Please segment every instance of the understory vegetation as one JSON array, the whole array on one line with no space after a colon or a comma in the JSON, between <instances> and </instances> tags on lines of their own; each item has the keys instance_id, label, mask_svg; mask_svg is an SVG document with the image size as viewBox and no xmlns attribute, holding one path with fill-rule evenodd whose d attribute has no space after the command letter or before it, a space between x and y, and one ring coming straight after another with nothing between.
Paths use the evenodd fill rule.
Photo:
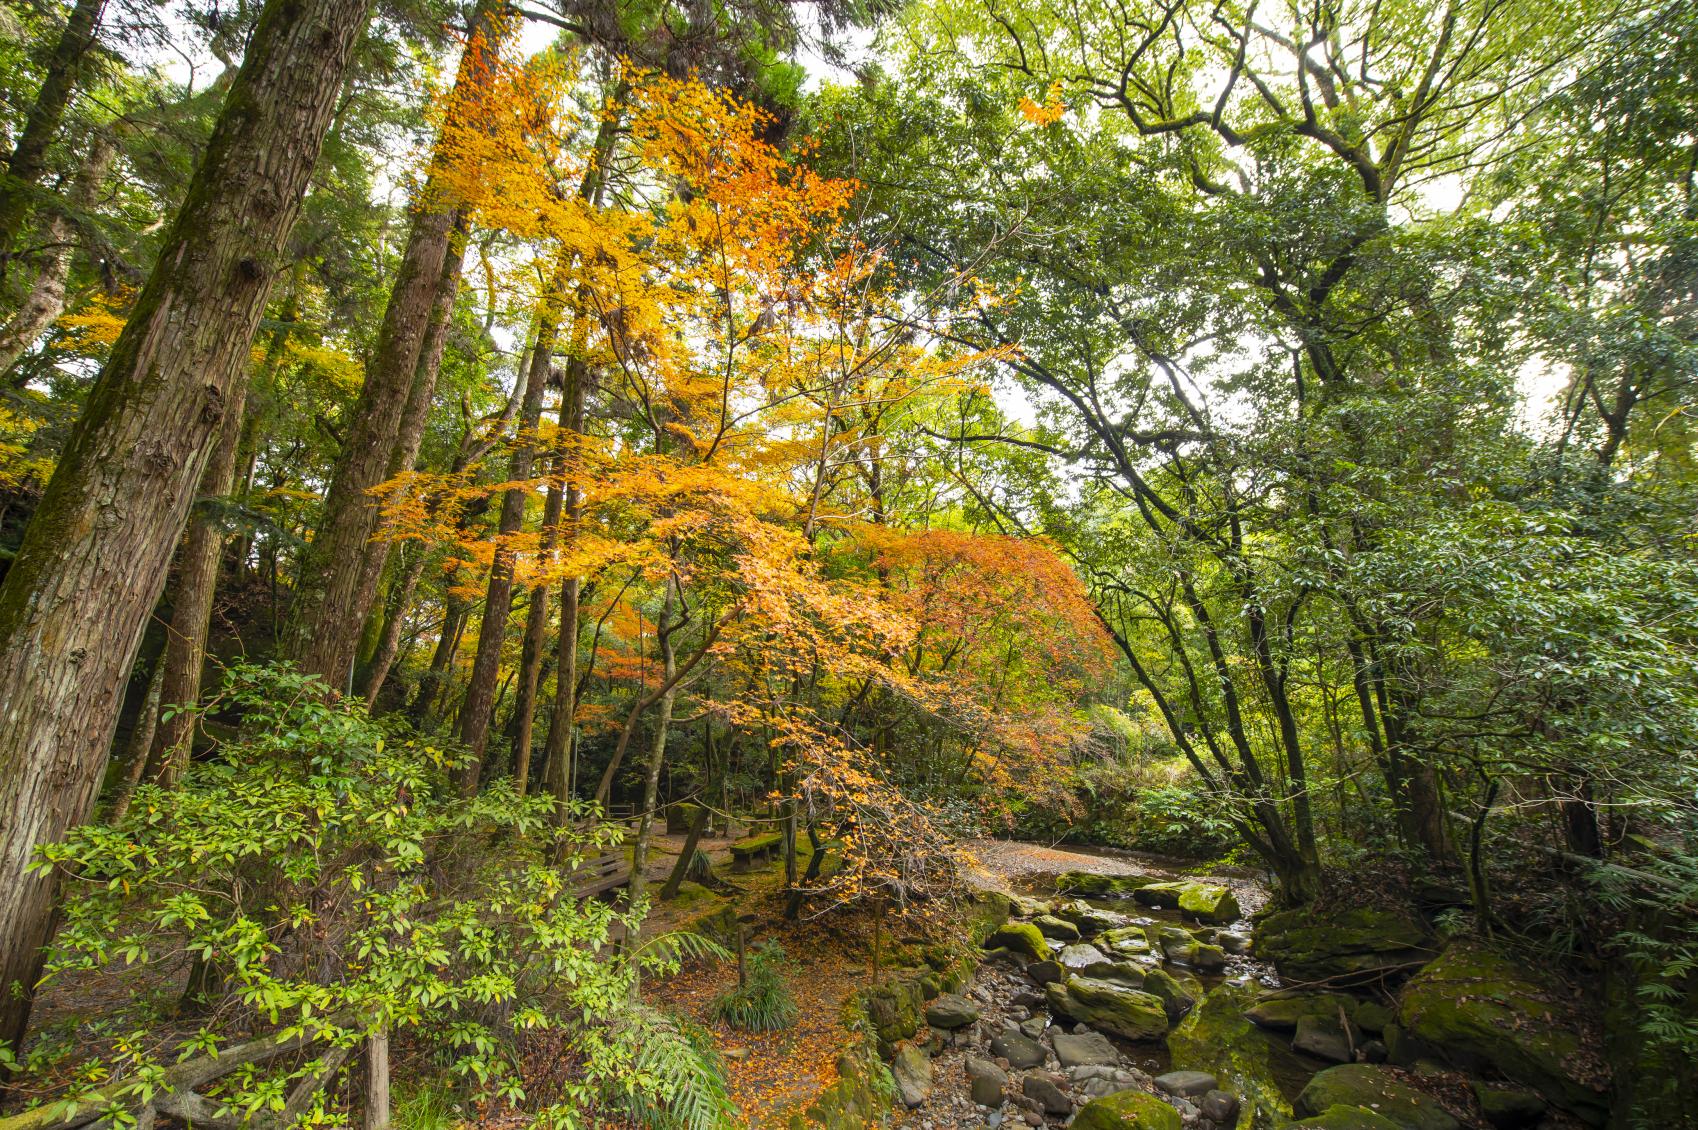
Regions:
<instances>
[{"instance_id":1,"label":"understory vegetation","mask_svg":"<svg viewBox=\"0 0 1698 1130\"><path fill-rule=\"evenodd\" d=\"M0 31L0 1130L138 1126L448 1125L485 1118L707 1130L749 1121L715 1031L756 1038L806 1023L797 953L760 930L823 923L877 986L889 953L929 955L939 982L981 939L964 925L985 878L969 843L1000 838L1148 853L1266 887L1275 911L1392 913L1589 986L1609 1026L1615 1125L1669 1125L1689 1103L1698 1028L1698 4L1495 0L1128 1L530 0L4 1ZM823 1054L817 1081L856 1110L888 1088ZM715 962L738 973L691 1012L662 989Z\"/></svg>"}]
</instances>

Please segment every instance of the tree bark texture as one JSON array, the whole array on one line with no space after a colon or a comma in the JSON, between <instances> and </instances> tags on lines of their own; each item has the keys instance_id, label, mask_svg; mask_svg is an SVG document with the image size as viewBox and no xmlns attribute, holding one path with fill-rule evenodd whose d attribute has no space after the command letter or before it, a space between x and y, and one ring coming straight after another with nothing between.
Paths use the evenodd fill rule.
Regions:
<instances>
[{"instance_id":1,"label":"tree bark texture","mask_svg":"<svg viewBox=\"0 0 1698 1130\"><path fill-rule=\"evenodd\" d=\"M409 403L443 288L444 268L454 266L457 254L451 247L458 224L458 206L433 170L422 193L359 397L353 409L327 493L325 512L299 569L284 652L305 671L321 676L330 687L341 690L347 683L379 573L367 576L368 546L380 520L380 503L367 492L391 476ZM484 3L474 14L467 46L460 63L452 96L456 106L472 108L488 72L484 61L492 47L492 7Z\"/></svg>"},{"instance_id":2,"label":"tree bark texture","mask_svg":"<svg viewBox=\"0 0 1698 1130\"><path fill-rule=\"evenodd\" d=\"M122 688L221 426L249 362L249 350L367 13L367 0L268 0L175 223L76 425L0 592L0 984L0 1040L18 1045L51 921L51 880L27 871L35 850L88 816L115 728Z\"/></svg>"}]
</instances>

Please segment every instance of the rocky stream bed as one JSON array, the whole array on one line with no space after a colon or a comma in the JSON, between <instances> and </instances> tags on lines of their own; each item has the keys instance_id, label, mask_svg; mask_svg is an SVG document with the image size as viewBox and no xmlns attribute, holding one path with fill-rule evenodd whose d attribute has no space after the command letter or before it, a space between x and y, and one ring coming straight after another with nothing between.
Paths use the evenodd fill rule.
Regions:
<instances>
[{"instance_id":1,"label":"rocky stream bed","mask_svg":"<svg viewBox=\"0 0 1698 1130\"><path fill-rule=\"evenodd\" d=\"M1078 1130L1233 1130L1293 1126L1327 1130L1563 1129L1604 1123L1608 1076L1584 1009L1569 991L1464 940L1444 941L1422 922L1376 910L1342 910L1320 919L1305 911L1247 917L1261 897L1243 882L1184 879L1158 868L1117 861L1113 867L1023 876L1019 893L991 895L981 956L963 961L941 946L927 949L916 973L898 974L863 993L867 1019L897 1091L899 1125L920 1129L1070 1126Z\"/></svg>"}]
</instances>

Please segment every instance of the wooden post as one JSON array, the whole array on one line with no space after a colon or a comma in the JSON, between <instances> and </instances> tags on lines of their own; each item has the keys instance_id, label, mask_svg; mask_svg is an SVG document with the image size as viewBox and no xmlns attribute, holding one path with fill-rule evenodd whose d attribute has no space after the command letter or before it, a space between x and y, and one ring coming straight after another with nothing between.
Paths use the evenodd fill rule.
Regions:
<instances>
[{"instance_id":1,"label":"wooden post","mask_svg":"<svg viewBox=\"0 0 1698 1130\"><path fill-rule=\"evenodd\" d=\"M373 1033L368 1039L366 1051L367 1067L366 1091L363 1130L387 1130L390 1123L390 1105L389 1044L387 1032L385 1028Z\"/></svg>"}]
</instances>

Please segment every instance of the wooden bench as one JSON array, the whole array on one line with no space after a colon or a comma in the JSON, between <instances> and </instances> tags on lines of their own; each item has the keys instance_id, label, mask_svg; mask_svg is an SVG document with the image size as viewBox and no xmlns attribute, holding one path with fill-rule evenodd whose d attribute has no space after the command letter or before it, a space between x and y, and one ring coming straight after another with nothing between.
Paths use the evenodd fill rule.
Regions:
<instances>
[{"instance_id":1,"label":"wooden bench","mask_svg":"<svg viewBox=\"0 0 1698 1130\"><path fill-rule=\"evenodd\" d=\"M572 895L579 898L588 898L625 885L630 881L630 867L622 851L610 851L599 856L581 861L568 879Z\"/></svg>"},{"instance_id":2,"label":"wooden bench","mask_svg":"<svg viewBox=\"0 0 1698 1130\"><path fill-rule=\"evenodd\" d=\"M745 872L756 862L770 859L782 845L783 837L778 831L746 838L732 843L729 847L732 858L734 871Z\"/></svg>"}]
</instances>

